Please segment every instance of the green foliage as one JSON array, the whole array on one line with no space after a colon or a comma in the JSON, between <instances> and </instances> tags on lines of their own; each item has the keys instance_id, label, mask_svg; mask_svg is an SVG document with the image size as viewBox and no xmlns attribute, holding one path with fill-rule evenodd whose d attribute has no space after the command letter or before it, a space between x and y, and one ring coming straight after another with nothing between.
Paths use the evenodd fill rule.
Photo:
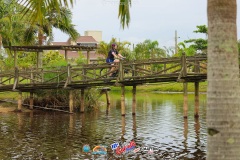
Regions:
<instances>
[{"instance_id":1,"label":"green foliage","mask_svg":"<svg viewBox=\"0 0 240 160\"><path fill-rule=\"evenodd\" d=\"M87 64L87 60L84 55L83 55L81 51L79 52L77 53L79 53L79 57L75 60L75 63L78 65Z\"/></svg>"},{"instance_id":2,"label":"green foliage","mask_svg":"<svg viewBox=\"0 0 240 160\"><path fill-rule=\"evenodd\" d=\"M4 66L4 70L7 70L15 68L14 67L14 61L12 57L9 57L3 60Z\"/></svg>"},{"instance_id":3,"label":"green foliage","mask_svg":"<svg viewBox=\"0 0 240 160\"><path fill-rule=\"evenodd\" d=\"M69 106L69 90L62 89L54 90L37 90L36 94L38 98L37 102L35 102L35 105L44 106L49 106L49 107L54 105L59 106ZM85 92L84 102L85 106L85 111L91 111L98 108L100 105L99 103L100 93L98 89L86 89ZM80 97L81 95L80 90L73 90L73 98L75 110L79 110L81 104Z\"/></svg>"},{"instance_id":4,"label":"green foliage","mask_svg":"<svg viewBox=\"0 0 240 160\"><path fill-rule=\"evenodd\" d=\"M97 53L105 56L106 59L108 55L108 51L109 52L111 48L111 44L114 43L116 43L118 46L117 51L118 49L119 54L120 53L128 59L129 56L130 58L131 51L129 47L131 44L130 42L126 41L118 42L116 38L112 38L110 42L108 43L107 43L103 41L100 42L99 47L97 51Z\"/></svg>"},{"instance_id":5,"label":"green foliage","mask_svg":"<svg viewBox=\"0 0 240 160\"><path fill-rule=\"evenodd\" d=\"M72 23L72 13L68 8L64 7L59 7L57 10L56 6L48 6L52 9L41 8L43 9L41 15L43 19L39 20L40 19L35 19L30 24L29 17L33 16L28 14L30 13L35 14L39 10L29 10L28 5L34 1L29 1L29 3L25 5L19 5L18 0L14 0L9 3L6 2L0 3L0 35L2 36L3 46L22 45L33 45L37 44L42 45L44 38L48 37L48 44L53 38L53 27L60 30L69 35L74 41L79 35L79 34ZM32 4L31 8L35 6L35 4ZM23 9L25 6L25 10ZM43 1L39 2L42 3ZM48 4L42 4L47 5ZM25 12L22 11L27 11Z\"/></svg>"},{"instance_id":6,"label":"green foliage","mask_svg":"<svg viewBox=\"0 0 240 160\"><path fill-rule=\"evenodd\" d=\"M188 56L192 56L196 54L196 48L193 46L186 47L186 45L182 42L180 42L179 45L178 53L173 56L178 57L183 56L181 55L185 52L186 55Z\"/></svg>"},{"instance_id":7,"label":"green foliage","mask_svg":"<svg viewBox=\"0 0 240 160\"><path fill-rule=\"evenodd\" d=\"M119 11L118 17L120 18L121 25L123 28L124 29L126 25L128 28L130 21L130 12L131 0L120 0Z\"/></svg>"},{"instance_id":8,"label":"green foliage","mask_svg":"<svg viewBox=\"0 0 240 160\"><path fill-rule=\"evenodd\" d=\"M191 50L195 49L196 51L198 50L204 53L208 52L207 51L207 43L208 45L207 38L207 33L208 29L206 25L199 25L201 26L197 26L197 30L194 31L194 33L204 33L206 35L206 39L201 38L197 39L193 39L185 40L184 43L189 44L191 45L189 47L190 49Z\"/></svg>"},{"instance_id":9,"label":"green foliage","mask_svg":"<svg viewBox=\"0 0 240 160\"><path fill-rule=\"evenodd\" d=\"M208 29L206 25L200 25L195 27L197 27L197 30L193 31L196 33L203 33L207 35L208 33Z\"/></svg>"},{"instance_id":10,"label":"green foliage","mask_svg":"<svg viewBox=\"0 0 240 160\"><path fill-rule=\"evenodd\" d=\"M36 66L37 56L37 54L33 52L18 52L18 61L17 59L18 63L18 66L21 68L28 68Z\"/></svg>"},{"instance_id":11,"label":"green foliage","mask_svg":"<svg viewBox=\"0 0 240 160\"><path fill-rule=\"evenodd\" d=\"M144 42L140 43L138 43L134 49L133 55L132 58L136 60L147 59L151 59L165 57L167 56L166 52L162 49L157 46L159 45L157 41L145 40Z\"/></svg>"},{"instance_id":12,"label":"green foliage","mask_svg":"<svg viewBox=\"0 0 240 160\"><path fill-rule=\"evenodd\" d=\"M194 50L199 50L206 51L207 49L207 40L205 39L200 38L198 39L194 39L186 40L183 42L188 43L193 43L189 46L196 49Z\"/></svg>"},{"instance_id":13,"label":"green foliage","mask_svg":"<svg viewBox=\"0 0 240 160\"><path fill-rule=\"evenodd\" d=\"M44 66L51 67L66 66L67 66L67 63L62 55L57 51L50 51L43 54L43 62Z\"/></svg>"},{"instance_id":14,"label":"green foliage","mask_svg":"<svg viewBox=\"0 0 240 160\"><path fill-rule=\"evenodd\" d=\"M183 83L174 83L170 82L172 83L164 83L150 84L146 84L137 86L137 91L140 92L182 92L183 90ZM202 92L206 92L207 90L207 82L201 82L199 87L199 91ZM195 90L194 83L188 83L188 92L194 92ZM113 87L112 86L111 91L118 91L118 93L121 89L118 87ZM125 89L130 92L132 91L132 87L128 86L126 86Z\"/></svg>"},{"instance_id":15,"label":"green foliage","mask_svg":"<svg viewBox=\"0 0 240 160\"><path fill-rule=\"evenodd\" d=\"M19 12L22 10L22 6L17 3L18 2L14 0L10 2L10 3L6 1L0 4L1 11L0 12L0 34L2 37L2 41L3 45L9 45L7 46L16 45L22 42L22 35L23 35L26 24L26 19L22 18L22 14Z\"/></svg>"}]
</instances>

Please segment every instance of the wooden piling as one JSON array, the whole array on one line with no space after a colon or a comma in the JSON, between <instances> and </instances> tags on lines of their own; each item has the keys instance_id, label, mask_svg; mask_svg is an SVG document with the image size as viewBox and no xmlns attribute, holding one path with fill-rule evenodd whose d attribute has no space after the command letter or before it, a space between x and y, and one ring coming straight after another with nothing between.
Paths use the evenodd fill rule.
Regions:
<instances>
[{"instance_id":1,"label":"wooden piling","mask_svg":"<svg viewBox=\"0 0 240 160\"><path fill-rule=\"evenodd\" d=\"M187 82L185 82L183 83L184 93L184 101L183 106L184 118L187 118L188 116L188 99L187 86Z\"/></svg>"},{"instance_id":2,"label":"wooden piling","mask_svg":"<svg viewBox=\"0 0 240 160\"><path fill-rule=\"evenodd\" d=\"M124 116L125 116L125 86L121 86L121 115Z\"/></svg>"},{"instance_id":3,"label":"wooden piling","mask_svg":"<svg viewBox=\"0 0 240 160\"><path fill-rule=\"evenodd\" d=\"M133 123L133 127L132 125L133 129L132 127L133 133L134 140L137 136L137 131L136 120L136 116L134 115L132 116L133 120L132 119Z\"/></svg>"},{"instance_id":4,"label":"wooden piling","mask_svg":"<svg viewBox=\"0 0 240 160\"><path fill-rule=\"evenodd\" d=\"M20 111L22 110L22 92L20 92L22 91L18 92L18 106L17 110Z\"/></svg>"},{"instance_id":5,"label":"wooden piling","mask_svg":"<svg viewBox=\"0 0 240 160\"><path fill-rule=\"evenodd\" d=\"M124 137L126 130L125 128L126 124L126 120L125 116L122 116L121 122L122 126L122 137Z\"/></svg>"},{"instance_id":6,"label":"wooden piling","mask_svg":"<svg viewBox=\"0 0 240 160\"><path fill-rule=\"evenodd\" d=\"M110 97L108 92L110 91L106 90L105 91L106 97L107 105L110 105Z\"/></svg>"},{"instance_id":7,"label":"wooden piling","mask_svg":"<svg viewBox=\"0 0 240 160\"><path fill-rule=\"evenodd\" d=\"M80 112L83 113L84 113L84 89L81 89L81 101Z\"/></svg>"},{"instance_id":8,"label":"wooden piling","mask_svg":"<svg viewBox=\"0 0 240 160\"><path fill-rule=\"evenodd\" d=\"M199 82L195 82L195 106L194 113L194 117L197 118L199 117Z\"/></svg>"},{"instance_id":9,"label":"wooden piling","mask_svg":"<svg viewBox=\"0 0 240 160\"><path fill-rule=\"evenodd\" d=\"M70 90L69 93L69 112L72 113L73 113L73 90Z\"/></svg>"},{"instance_id":10,"label":"wooden piling","mask_svg":"<svg viewBox=\"0 0 240 160\"><path fill-rule=\"evenodd\" d=\"M132 115L135 115L136 113L136 85L134 85L132 91Z\"/></svg>"},{"instance_id":11,"label":"wooden piling","mask_svg":"<svg viewBox=\"0 0 240 160\"><path fill-rule=\"evenodd\" d=\"M34 100L33 96L33 92L30 92L30 100L29 101L30 105L30 109L33 110Z\"/></svg>"}]
</instances>

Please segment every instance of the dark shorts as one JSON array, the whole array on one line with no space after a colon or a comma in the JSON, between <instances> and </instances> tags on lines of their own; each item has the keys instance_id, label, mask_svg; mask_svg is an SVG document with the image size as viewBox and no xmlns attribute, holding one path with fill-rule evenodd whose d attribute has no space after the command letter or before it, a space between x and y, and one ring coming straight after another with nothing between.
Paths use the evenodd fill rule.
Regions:
<instances>
[{"instance_id":1,"label":"dark shorts","mask_svg":"<svg viewBox=\"0 0 240 160\"><path fill-rule=\"evenodd\" d=\"M106 61L106 63L113 63L114 61L114 59L111 59L107 58Z\"/></svg>"}]
</instances>

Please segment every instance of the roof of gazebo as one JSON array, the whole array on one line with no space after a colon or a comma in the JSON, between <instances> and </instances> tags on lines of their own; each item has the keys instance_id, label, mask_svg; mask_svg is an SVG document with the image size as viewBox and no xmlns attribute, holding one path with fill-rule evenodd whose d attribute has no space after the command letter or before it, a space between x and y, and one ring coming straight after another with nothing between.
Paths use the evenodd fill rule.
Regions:
<instances>
[{"instance_id":1,"label":"roof of gazebo","mask_svg":"<svg viewBox=\"0 0 240 160\"><path fill-rule=\"evenodd\" d=\"M87 45L87 44L82 46L78 45L51 45L45 46L47 45L41 46L4 46L4 48L7 48L14 51L18 51L35 52L42 52L44 50L63 50L80 51L92 51L98 48L97 47L96 45L89 45L91 44Z\"/></svg>"}]
</instances>

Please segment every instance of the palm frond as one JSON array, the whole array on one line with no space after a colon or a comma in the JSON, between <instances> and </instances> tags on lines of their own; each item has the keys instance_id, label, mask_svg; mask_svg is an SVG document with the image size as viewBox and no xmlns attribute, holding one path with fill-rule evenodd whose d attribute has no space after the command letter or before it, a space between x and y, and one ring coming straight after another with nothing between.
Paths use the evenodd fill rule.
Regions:
<instances>
[{"instance_id":1,"label":"palm frond","mask_svg":"<svg viewBox=\"0 0 240 160\"><path fill-rule=\"evenodd\" d=\"M120 0L119 9L118 18L120 18L121 27L124 29L126 25L128 28L130 21L130 14L131 0Z\"/></svg>"}]
</instances>

